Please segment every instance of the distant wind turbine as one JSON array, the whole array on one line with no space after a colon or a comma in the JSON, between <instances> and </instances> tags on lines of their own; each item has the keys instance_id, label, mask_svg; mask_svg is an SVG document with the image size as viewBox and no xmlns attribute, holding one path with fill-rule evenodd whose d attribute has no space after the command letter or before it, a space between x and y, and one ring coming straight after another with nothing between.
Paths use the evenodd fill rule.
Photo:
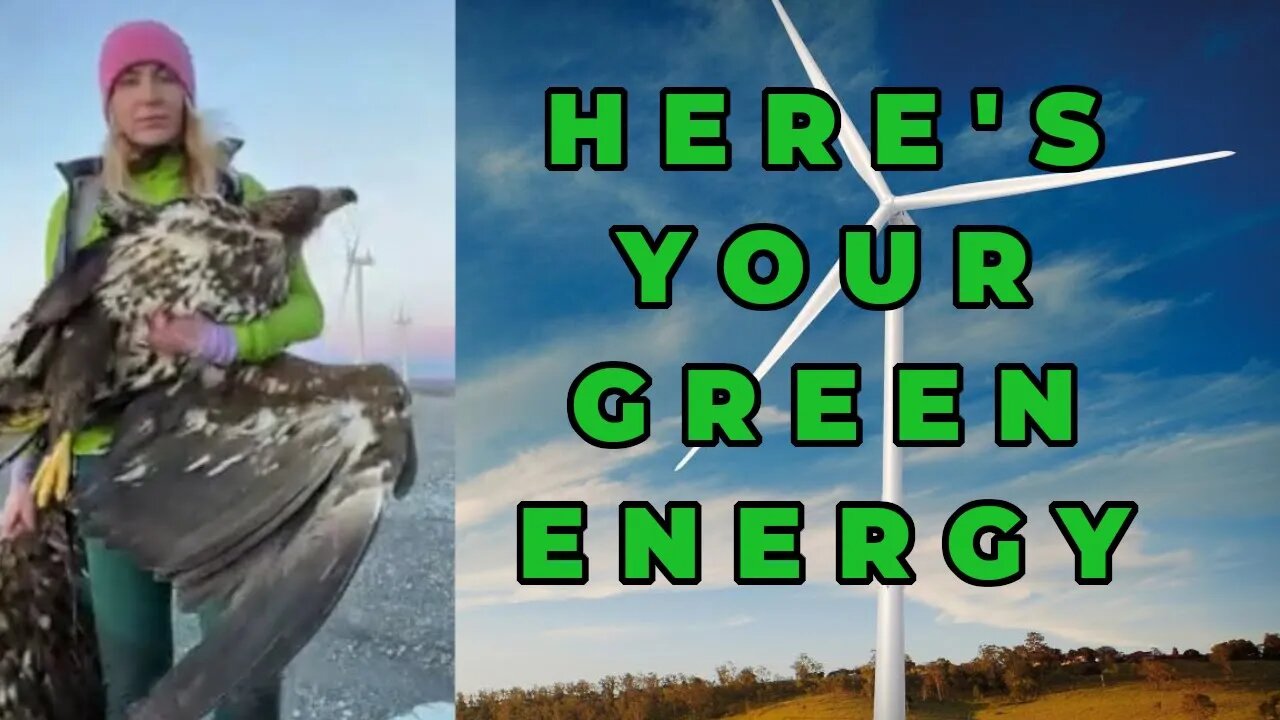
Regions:
<instances>
[{"instance_id":1,"label":"distant wind turbine","mask_svg":"<svg viewBox=\"0 0 1280 720\"><path fill-rule=\"evenodd\" d=\"M402 376L405 382L409 382L409 344L408 329L411 324L411 319L406 313L404 305L402 303L395 318L394 323L399 329L399 337L401 353L401 370Z\"/></svg>"},{"instance_id":2,"label":"distant wind turbine","mask_svg":"<svg viewBox=\"0 0 1280 720\"><path fill-rule=\"evenodd\" d=\"M899 225L915 224L906 211L1007 197L1223 158L1235 153L1224 151L1068 173L1050 173L959 185L894 197L880 172L872 168L868 148L795 29L780 0L772 2L813 86L832 98L840 111L839 143L854 169L875 195L880 204L866 223L879 232L890 220ZM905 671L903 617L903 588L899 585L880 585L878 596L874 720L905 720ZM892 380L894 367L903 360L903 307L885 312L883 379L882 500L902 506L902 472L901 449L892 442ZM753 374L760 381L834 296L841 290L839 262L835 263ZM692 447L675 467L679 471L700 448Z\"/></svg>"},{"instance_id":3,"label":"distant wind turbine","mask_svg":"<svg viewBox=\"0 0 1280 720\"><path fill-rule=\"evenodd\" d=\"M375 261L367 247L361 255L359 251L360 234L353 231L348 233L346 260L346 267L340 311L345 316L347 297L353 278L355 284L358 343L357 363L365 362L365 330L363 270L373 265Z\"/></svg>"}]
</instances>

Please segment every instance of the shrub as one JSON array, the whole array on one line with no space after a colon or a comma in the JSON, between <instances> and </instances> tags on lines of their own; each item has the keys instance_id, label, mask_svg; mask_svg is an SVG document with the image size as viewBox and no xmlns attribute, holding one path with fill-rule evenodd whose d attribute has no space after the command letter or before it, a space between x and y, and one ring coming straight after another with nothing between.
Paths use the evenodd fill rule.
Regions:
<instances>
[{"instance_id":1,"label":"shrub","mask_svg":"<svg viewBox=\"0 0 1280 720\"><path fill-rule=\"evenodd\" d=\"M1208 720L1216 714L1217 708L1215 704L1208 695L1201 693L1188 693L1183 696L1182 709L1185 714L1194 720Z\"/></svg>"},{"instance_id":2,"label":"shrub","mask_svg":"<svg viewBox=\"0 0 1280 720\"><path fill-rule=\"evenodd\" d=\"M1280 720L1280 693L1276 693L1259 705L1258 712L1261 720Z\"/></svg>"}]
</instances>

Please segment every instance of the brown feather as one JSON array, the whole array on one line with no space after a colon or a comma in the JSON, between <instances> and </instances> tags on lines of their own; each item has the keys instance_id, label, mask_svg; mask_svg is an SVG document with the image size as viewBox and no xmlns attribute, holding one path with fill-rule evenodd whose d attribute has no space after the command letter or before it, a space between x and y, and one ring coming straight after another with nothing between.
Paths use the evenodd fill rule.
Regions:
<instances>
[{"instance_id":1,"label":"brown feather","mask_svg":"<svg viewBox=\"0 0 1280 720\"><path fill-rule=\"evenodd\" d=\"M105 716L105 704L92 617L81 581L84 568L83 549L66 514L57 510L40 513L38 530L14 541L0 540L0 718L7 720L102 720Z\"/></svg>"},{"instance_id":2,"label":"brown feather","mask_svg":"<svg viewBox=\"0 0 1280 720\"><path fill-rule=\"evenodd\" d=\"M115 443L99 474L78 483L73 503L87 534L131 555L145 568L171 579L184 607L214 599L227 608L218 628L178 663L136 709L138 718L198 719L247 678L277 675L319 629L353 577L375 532L386 497L394 488L407 489L416 464L407 386L391 369L380 365L346 367L318 364L285 353L261 365L238 367L151 391L124 412Z\"/></svg>"}]
</instances>

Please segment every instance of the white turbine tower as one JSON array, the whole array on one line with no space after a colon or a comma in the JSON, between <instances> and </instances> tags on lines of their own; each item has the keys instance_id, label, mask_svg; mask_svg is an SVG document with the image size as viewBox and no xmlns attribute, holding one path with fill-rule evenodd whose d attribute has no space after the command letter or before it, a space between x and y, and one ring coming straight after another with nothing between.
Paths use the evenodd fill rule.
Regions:
<instances>
[{"instance_id":1,"label":"white turbine tower","mask_svg":"<svg viewBox=\"0 0 1280 720\"><path fill-rule=\"evenodd\" d=\"M363 270L375 263L368 248L361 255L359 248L360 237L358 232L348 230L347 239L346 267L340 311L345 316L347 296L353 279L355 284L356 306L356 316L358 340L357 362L361 363L365 362L365 331Z\"/></svg>"},{"instance_id":2,"label":"white turbine tower","mask_svg":"<svg viewBox=\"0 0 1280 720\"><path fill-rule=\"evenodd\" d=\"M403 379L407 384L409 381L409 366L408 362L409 352L409 347L408 329L411 324L411 318L407 315L403 303L399 307L394 323L399 329L399 339L401 347L401 370Z\"/></svg>"},{"instance_id":3,"label":"white turbine tower","mask_svg":"<svg viewBox=\"0 0 1280 720\"><path fill-rule=\"evenodd\" d=\"M866 223L879 232L892 218L896 224L915 224L906 211L993 199L1141 173L1222 158L1235 154L1231 150L1061 174L1046 174L964 184L901 196L892 195L881 173L874 169L865 143L807 49L779 0L772 2L813 86L830 96L840 110L839 143L853 168L876 196L879 205ZM905 672L902 585L880 585L878 591L877 634L874 709L874 720L905 720ZM903 307L885 312L883 383L882 500L902 506L902 474L901 449L892 442L892 369L903 360ZM840 291L839 265L837 261L753 374L759 380L766 374L835 295ZM675 468L678 472L700 448L693 446Z\"/></svg>"}]
</instances>

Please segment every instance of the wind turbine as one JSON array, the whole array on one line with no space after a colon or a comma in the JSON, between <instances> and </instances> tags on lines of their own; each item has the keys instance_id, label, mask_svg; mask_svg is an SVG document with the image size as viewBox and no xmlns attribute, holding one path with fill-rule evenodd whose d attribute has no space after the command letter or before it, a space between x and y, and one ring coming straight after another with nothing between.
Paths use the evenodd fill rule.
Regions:
<instances>
[{"instance_id":1,"label":"wind turbine","mask_svg":"<svg viewBox=\"0 0 1280 720\"><path fill-rule=\"evenodd\" d=\"M348 238L346 258L346 267L340 311L344 316L348 293L353 279L355 284L358 343L357 362L363 363L365 359L364 291L363 276L364 269L373 265L374 261L370 251L366 248L362 254L358 253L360 237L358 232L348 230Z\"/></svg>"},{"instance_id":2,"label":"wind turbine","mask_svg":"<svg viewBox=\"0 0 1280 720\"><path fill-rule=\"evenodd\" d=\"M780 1L772 2L813 86L832 98L840 112L839 143L853 168L876 196L879 205L865 224L873 226L877 233L891 220L900 225L915 225L907 211L1007 197L1223 158L1235 153L1224 151L1059 174L1050 173L965 184L901 196L892 195L882 174L871 166L869 151L855 125L851 121L796 30ZM905 671L903 619L903 590L902 585L878 586L877 630L874 711L874 720L905 720ZM902 506L902 450L892 442L892 369L903 360L903 307L885 312L883 380L882 500ZM840 290L839 264L838 260L754 372L757 381L763 377ZM700 448L692 447L675 467L678 472Z\"/></svg>"},{"instance_id":3,"label":"wind turbine","mask_svg":"<svg viewBox=\"0 0 1280 720\"><path fill-rule=\"evenodd\" d=\"M411 324L411 320L405 311L403 303L399 307L394 323L399 329L399 338L401 346L401 367L402 377L405 382L409 382L408 357L408 328Z\"/></svg>"}]
</instances>

